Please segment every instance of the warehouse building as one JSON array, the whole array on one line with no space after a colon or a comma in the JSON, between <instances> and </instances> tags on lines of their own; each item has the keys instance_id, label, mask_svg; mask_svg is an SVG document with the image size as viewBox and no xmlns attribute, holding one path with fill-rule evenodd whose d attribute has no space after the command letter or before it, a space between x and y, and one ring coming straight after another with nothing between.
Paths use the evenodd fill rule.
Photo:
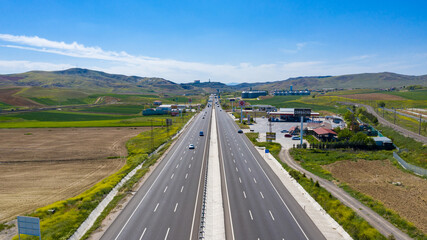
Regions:
<instances>
[{"instance_id":1,"label":"warehouse building","mask_svg":"<svg viewBox=\"0 0 427 240\"><path fill-rule=\"evenodd\" d=\"M243 91L241 95L242 98L258 98L260 96L265 96L267 95L267 91Z\"/></svg>"}]
</instances>

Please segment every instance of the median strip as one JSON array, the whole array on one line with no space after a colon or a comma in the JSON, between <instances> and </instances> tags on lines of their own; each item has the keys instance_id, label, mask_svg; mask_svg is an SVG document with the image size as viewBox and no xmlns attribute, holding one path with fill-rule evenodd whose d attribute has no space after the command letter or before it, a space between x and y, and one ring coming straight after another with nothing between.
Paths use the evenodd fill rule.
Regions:
<instances>
[{"instance_id":1,"label":"median strip","mask_svg":"<svg viewBox=\"0 0 427 240\"><path fill-rule=\"evenodd\" d=\"M206 187L207 187L206 216L206 222L205 239L216 239L220 240L225 239L225 229L224 214L222 196L221 183L220 166L218 145L217 128L216 121L212 121L211 133L208 163L208 174L207 172L208 179ZM212 117L214 119L216 119L215 110L213 110Z\"/></svg>"}]
</instances>

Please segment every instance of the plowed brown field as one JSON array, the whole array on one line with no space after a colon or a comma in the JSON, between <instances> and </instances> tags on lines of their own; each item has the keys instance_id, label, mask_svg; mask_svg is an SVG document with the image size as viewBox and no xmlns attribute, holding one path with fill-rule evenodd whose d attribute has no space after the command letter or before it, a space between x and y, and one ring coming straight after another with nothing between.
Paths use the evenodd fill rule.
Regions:
<instances>
[{"instance_id":1,"label":"plowed brown field","mask_svg":"<svg viewBox=\"0 0 427 240\"><path fill-rule=\"evenodd\" d=\"M16 88L3 88L5 89L0 89L0 102L6 103L13 106L24 106L31 107L38 106L42 106L42 105L36 102L29 99L14 95L16 93L22 89Z\"/></svg>"},{"instance_id":2,"label":"plowed brown field","mask_svg":"<svg viewBox=\"0 0 427 240\"><path fill-rule=\"evenodd\" d=\"M403 172L391 164L390 160L378 161L370 161L360 160L356 162L352 161L338 161L330 165L324 166L337 179L348 184L351 188L370 196L377 200L381 201L386 207L394 210L401 216L413 223L426 234L427 230L427 180L420 178L408 173ZM400 182L402 186L398 186L392 183Z\"/></svg>"},{"instance_id":3,"label":"plowed brown field","mask_svg":"<svg viewBox=\"0 0 427 240\"><path fill-rule=\"evenodd\" d=\"M65 128L63 129L0 129L0 222L11 219L20 214L26 213L54 202L72 197L86 190L102 179L114 173L124 165L127 153L125 142L130 138L149 128ZM121 158L107 159L112 156L116 157L121 156Z\"/></svg>"}]
</instances>

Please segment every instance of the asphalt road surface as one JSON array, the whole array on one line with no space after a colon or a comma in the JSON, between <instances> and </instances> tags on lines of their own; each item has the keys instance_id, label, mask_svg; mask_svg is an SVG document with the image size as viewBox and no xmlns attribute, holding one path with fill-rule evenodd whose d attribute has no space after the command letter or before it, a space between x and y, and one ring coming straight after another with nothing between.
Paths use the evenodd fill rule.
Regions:
<instances>
[{"instance_id":1,"label":"asphalt road surface","mask_svg":"<svg viewBox=\"0 0 427 240\"><path fill-rule=\"evenodd\" d=\"M238 127L229 116L216 105L217 111L216 111L219 141L220 154L220 158L222 165L224 187L223 187L225 207L226 234L228 239L240 239L244 240L253 239L325 239L318 229L272 171L243 133L238 133Z\"/></svg>"},{"instance_id":2,"label":"asphalt road surface","mask_svg":"<svg viewBox=\"0 0 427 240\"><path fill-rule=\"evenodd\" d=\"M160 163L124 209L102 236L101 240L131 240L154 239L197 239L199 230L200 218L201 201L204 171L208 154L209 133L211 114L211 108L207 108L200 113L188 127L188 128L173 146L166 156ZM189 144L194 144L195 149L189 149ZM205 136L199 136L199 131L203 131Z\"/></svg>"},{"instance_id":3,"label":"asphalt road surface","mask_svg":"<svg viewBox=\"0 0 427 240\"><path fill-rule=\"evenodd\" d=\"M262 158L244 134L237 133L238 127L225 112L215 105L211 106L200 113L179 138L171 149L131 200L102 236L101 240L184 239L198 239L203 186L209 148L210 121L217 121L221 178L223 197L226 233L227 239L255 240L260 239L325 239L321 233ZM211 119L212 107L216 107L216 119ZM195 149L189 149L189 144L194 144ZM203 131L205 136L199 136L199 131Z\"/></svg>"}]
</instances>

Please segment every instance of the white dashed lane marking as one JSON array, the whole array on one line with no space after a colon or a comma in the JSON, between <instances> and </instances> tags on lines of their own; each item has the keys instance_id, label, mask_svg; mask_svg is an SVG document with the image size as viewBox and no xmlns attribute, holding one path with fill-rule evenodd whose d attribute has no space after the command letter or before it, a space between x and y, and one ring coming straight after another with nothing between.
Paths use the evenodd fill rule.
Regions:
<instances>
[{"instance_id":1,"label":"white dashed lane marking","mask_svg":"<svg viewBox=\"0 0 427 240\"><path fill-rule=\"evenodd\" d=\"M142 239L145 233L147 228L144 228L143 232L139 239L140 240Z\"/></svg>"}]
</instances>

